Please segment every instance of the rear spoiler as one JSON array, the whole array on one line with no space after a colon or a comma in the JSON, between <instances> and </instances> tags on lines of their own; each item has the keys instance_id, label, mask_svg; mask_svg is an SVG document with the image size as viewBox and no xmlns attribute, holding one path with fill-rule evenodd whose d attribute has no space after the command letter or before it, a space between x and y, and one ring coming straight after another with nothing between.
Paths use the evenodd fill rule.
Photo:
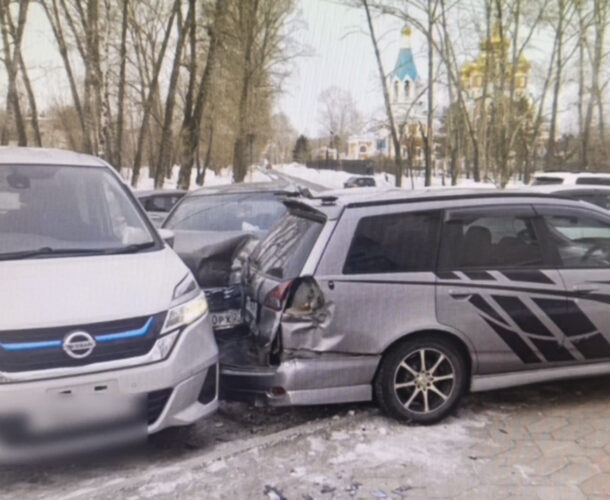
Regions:
<instances>
[{"instance_id":1,"label":"rear spoiler","mask_svg":"<svg viewBox=\"0 0 610 500\"><path fill-rule=\"evenodd\" d=\"M284 204L288 209L290 213L295 215L317 221L323 223L327 221L327 216L322 211L318 210L314 207L309 204L304 202L297 199L287 198L283 200Z\"/></svg>"}]
</instances>

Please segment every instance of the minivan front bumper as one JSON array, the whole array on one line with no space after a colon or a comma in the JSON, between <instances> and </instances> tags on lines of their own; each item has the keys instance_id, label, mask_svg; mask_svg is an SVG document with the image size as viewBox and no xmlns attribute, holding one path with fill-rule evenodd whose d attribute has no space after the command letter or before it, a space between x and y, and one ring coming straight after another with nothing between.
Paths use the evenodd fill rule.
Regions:
<instances>
[{"instance_id":1,"label":"minivan front bumper","mask_svg":"<svg viewBox=\"0 0 610 500\"><path fill-rule=\"evenodd\" d=\"M59 396L72 398L73 407L78 407L79 400L95 402L96 397L103 398L104 404L112 406L113 401L136 400L144 403L148 419L144 431L149 434L157 432L167 427L188 425L215 411L218 405L218 350L213 336L210 318L206 315L183 330L179 335L168 357L162 361L136 366L101 370L80 375L77 369L72 370L73 374L61 377L9 383L0 383L0 417L10 411L15 412L20 401L33 414L45 412L48 403L57 405L55 398ZM86 416L86 406L82 412Z\"/></svg>"}]
</instances>

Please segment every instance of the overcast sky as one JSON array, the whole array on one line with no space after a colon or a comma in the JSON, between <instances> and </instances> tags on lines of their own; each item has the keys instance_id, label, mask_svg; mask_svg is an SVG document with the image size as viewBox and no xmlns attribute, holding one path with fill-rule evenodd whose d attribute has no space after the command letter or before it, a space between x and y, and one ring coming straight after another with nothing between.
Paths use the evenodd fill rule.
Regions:
<instances>
[{"instance_id":1,"label":"overcast sky","mask_svg":"<svg viewBox=\"0 0 610 500\"><path fill-rule=\"evenodd\" d=\"M284 84L284 93L280 96L276 108L286 113L297 130L310 136L315 136L325 133L319 122L319 94L327 88L334 85L351 92L360 111L367 117L382 109L383 104L376 64L363 9L351 9L334 0L300 0L297 28L291 27L292 35L308 54L294 60L292 73ZM30 7L27 27L24 42L24 53L35 88L40 109L44 109L56 102L71 104L71 99L63 68L53 36L42 10L35 2ZM387 16L375 21L386 72L391 70L395 62L400 42L401 21ZM426 74L425 39L415 31L412 42L419 74ZM536 35L541 41L528 50L528 57L535 63L546 59L544 36ZM4 87L5 75L0 71L0 88ZM476 47L479 36L473 33L472 40ZM439 91L439 106L443 93ZM571 128L565 119L563 125ZM469 7L460 5L463 10Z\"/></svg>"}]
</instances>

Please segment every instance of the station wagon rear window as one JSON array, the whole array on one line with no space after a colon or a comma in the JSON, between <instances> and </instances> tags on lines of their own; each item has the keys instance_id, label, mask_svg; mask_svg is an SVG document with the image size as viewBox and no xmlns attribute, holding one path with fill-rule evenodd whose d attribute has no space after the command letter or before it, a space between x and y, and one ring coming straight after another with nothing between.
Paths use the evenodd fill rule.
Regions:
<instances>
[{"instance_id":1,"label":"station wagon rear window","mask_svg":"<svg viewBox=\"0 0 610 500\"><path fill-rule=\"evenodd\" d=\"M302 269L324 225L321 221L293 214L287 214L257 247L251 256L251 263L267 275L281 279L290 279L298 276Z\"/></svg>"}]
</instances>

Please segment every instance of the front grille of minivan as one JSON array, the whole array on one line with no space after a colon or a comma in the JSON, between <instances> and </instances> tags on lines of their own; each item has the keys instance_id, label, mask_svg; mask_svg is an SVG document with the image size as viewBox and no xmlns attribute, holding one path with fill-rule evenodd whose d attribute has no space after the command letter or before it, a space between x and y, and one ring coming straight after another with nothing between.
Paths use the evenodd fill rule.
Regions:
<instances>
[{"instance_id":1,"label":"front grille of minivan","mask_svg":"<svg viewBox=\"0 0 610 500\"><path fill-rule=\"evenodd\" d=\"M96 363L126 359L145 355L151 350L162 328L166 312L155 315L94 324L74 325L53 328L12 331L0 331L0 371L9 372L18 372L83 366ZM80 358L71 357L64 349L64 341L71 333L83 332L95 340L95 346L88 356Z\"/></svg>"}]
</instances>

